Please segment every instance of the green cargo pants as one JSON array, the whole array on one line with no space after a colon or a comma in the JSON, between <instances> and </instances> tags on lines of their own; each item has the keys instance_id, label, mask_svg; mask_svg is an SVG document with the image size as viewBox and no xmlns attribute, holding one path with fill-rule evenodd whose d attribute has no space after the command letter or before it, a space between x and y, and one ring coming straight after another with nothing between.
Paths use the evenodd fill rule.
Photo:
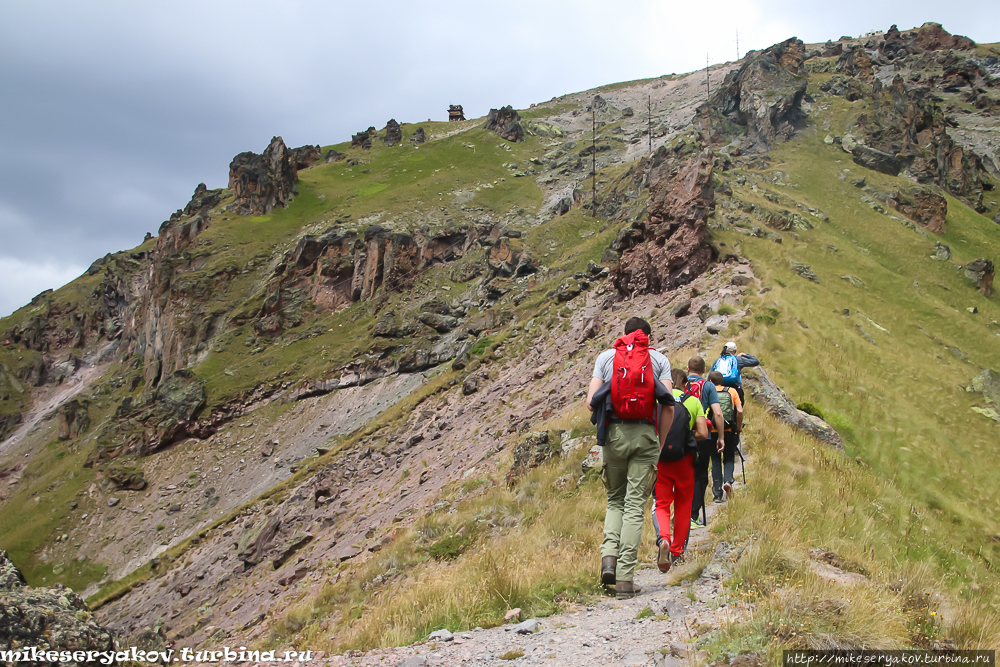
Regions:
<instances>
[{"instance_id":1,"label":"green cargo pants","mask_svg":"<svg viewBox=\"0 0 1000 667\"><path fill-rule=\"evenodd\" d=\"M617 566L616 577L618 581L632 581L637 560L637 555L643 527L645 503L651 492L656 476L656 465L659 455L659 444L653 426L644 424L625 424L611 423L609 427L607 443L604 448L605 468L602 475L607 489L608 501L601 552L603 556L617 556Z\"/></svg>"}]
</instances>

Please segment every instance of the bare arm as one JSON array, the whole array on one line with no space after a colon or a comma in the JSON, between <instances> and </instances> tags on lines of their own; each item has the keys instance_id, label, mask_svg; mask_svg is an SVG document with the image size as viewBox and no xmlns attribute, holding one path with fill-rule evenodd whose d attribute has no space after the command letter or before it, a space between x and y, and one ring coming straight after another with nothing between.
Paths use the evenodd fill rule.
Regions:
<instances>
[{"instance_id":1,"label":"bare arm","mask_svg":"<svg viewBox=\"0 0 1000 667\"><path fill-rule=\"evenodd\" d=\"M744 412L742 406L736 406L736 425L738 431L742 431L743 423Z\"/></svg>"},{"instance_id":2,"label":"bare arm","mask_svg":"<svg viewBox=\"0 0 1000 667\"><path fill-rule=\"evenodd\" d=\"M661 450L665 444L666 438L672 424L674 412L674 405L668 406L660 406L659 419L659 446Z\"/></svg>"},{"instance_id":3,"label":"bare arm","mask_svg":"<svg viewBox=\"0 0 1000 667\"><path fill-rule=\"evenodd\" d=\"M696 440L706 440L709 436L709 429L705 417L700 416L696 418Z\"/></svg>"},{"instance_id":4,"label":"bare arm","mask_svg":"<svg viewBox=\"0 0 1000 667\"><path fill-rule=\"evenodd\" d=\"M592 377L590 383L586 400L586 404L589 410L593 411L593 406L591 405L591 401L594 394L604 383L601 378L596 377Z\"/></svg>"},{"instance_id":5,"label":"bare arm","mask_svg":"<svg viewBox=\"0 0 1000 667\"><path fill-rule=\"evenodd\" d=\"M718 434L717 449L719 452L723 452L724 446L725 420L719 403L712 403L711 408L713 413Z\"/></svg>"}]
</instances>

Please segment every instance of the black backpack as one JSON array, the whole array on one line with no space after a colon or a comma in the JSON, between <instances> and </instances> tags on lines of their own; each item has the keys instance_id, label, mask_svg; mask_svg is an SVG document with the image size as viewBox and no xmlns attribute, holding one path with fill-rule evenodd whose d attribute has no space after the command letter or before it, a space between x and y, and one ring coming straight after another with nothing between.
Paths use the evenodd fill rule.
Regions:
<instances>
[{"instance_id":1,"label":"black backpack","mask_svg":"<svg viewBox=\"0 0 1000 667\"><path fill-rule=\"evenodd\" d=\"M696 448L692 432L690 428L690 414L682 401L690 395L686 395L681 398L675 400L673 420L667 434L665 443L660 453L659 460L666 462L673 462L681 460L684 456L692 451L692 447Z\"/></svg>"}]
</instances>

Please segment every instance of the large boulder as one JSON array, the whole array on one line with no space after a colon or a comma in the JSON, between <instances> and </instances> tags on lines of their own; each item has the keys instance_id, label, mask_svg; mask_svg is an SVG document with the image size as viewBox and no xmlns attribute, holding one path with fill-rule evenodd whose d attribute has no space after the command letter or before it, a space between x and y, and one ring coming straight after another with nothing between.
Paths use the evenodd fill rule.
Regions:
<instances>
[{"instance_id":1,"label":"large boulder","mask_svg":"<svg viewBox=\"0 0 1000 667\"><path fill-rule=\"evenodd\" d=\"M966 277L975 282L981 293L987 297L991 295L995 273L993 261L983 258L979 258L970 263L965 266L965 273Z\"/></svg>"},{"instance_id":2,"label":"large boulder","mask_svg":"<svg viewBox=\"0 0 1000 667\"><path fill-rule=\"evenodd\" d=\"M973 378L970 389L983 395L986 400L1000 407L1000 374L990 369L984 369Z\"/></svg>"},{"instance_id":3,"label":"large boulder","mask_svg":"<svg viewBox=\"0 0 1000 667\"><path fill-rule=\"evenodd\" d=\"M710 107L746 130L746 135L741 145L741 151L753 153L767 152L777 141L786 140L791 136L802 118L801 102L806 90L808 75L803 65L805 54L803 42L795 37L760 52L750 52L741 67L727 74L720 88L711 98Z\"/></svg>"},{"instance_id":4,"label":"large boulder","mask_svg":"<svg viewBox=\"0 0 1000 667\"><path fill-rule=\"evenodd\" d=\"M491 109L488 115L484 128L491 131L495 132L503 138L512 142L518 142L523 141L524 134L523 129L520 124L520 115L509 105L498 109Z\"/></svg>"},{"instance_id":5,"label":"large boulder","mask_svg":"<svg viewBox=\"0 0 1000 667\"><path fill-rule=\"evenodd\" d=\"M285 207L296 193L297 171L295 164L291 159L291 153L284 143L281 137L273 137L268 147L259 155L252 152L239 153L230 164L229 180L228 187L234 190L236 197L233 205L235 212L241 215L265 215L277 206Z\"/></svg>"},{"instance_id":6,"label":"large boulder","mask_svg":"<svg viewBox=\"0 0 1000 667\"><path fill-rule=\"evenodd\" d=\"M840 435L834 428L818 417L801 411L771 379L763 368L758 367L743 371L743 383L753 398L762 403L767 411L781 421L806 432L823 442L843 452L844 446Z\"/></svg>"},{"instance_id":7,"label":"large boulder","mask_svg":"<svg viewBox=\"0 0 1000 667\"><path fill-rule=\"evenodd\" d=\"M712 248L706 239L706 221L714 205L713 158L710 150L677 164L666 160L652 168L647 221L636 223L619 233L609 249L620 255L620 261L611 271L613 283L619 292L626 294L659 293L690 282L705 271L713 258Z\"/></svg>"},{"instance_id":8,"label":"large boulder","mask_svg":"<svg viewBox=\"0 0 1000 667\"><path fill-rule=\"evenodd\" d=\"M853 161L857 164L866 168L883 173L894 176L898 175L902 167L902 163L896 155L877 150L862 144L856 144L851 151Z\"/></svg>"},{"instance_id":9,"label":"large boulder","mask_svg":"<svg viewBox=\"0 0 1000 667\"><path fill-rule=\"evenodd\" d=\"M89 428L90 422L87 400L82 402L76 399L72 399L61 406L58 411L59 419L59 425L58 438L61 440L70 440L75 439Z\"/></svg>"},{"instance_id":10,"label":"large boulder","mask_svg":"<svg viewBox=\"0 0 1000 667\"><path fill-rule=\"evenodd\" d=\"M319 161L323 157L320 145L305 145L297 148L291 149L290 154L290 161L294 165L296 170L306 169Z\"/></svg>"},{"instance_id":11,"label":"large boulder","mask_svg":"<svg viewBox=\"0 0 1000 667\"><path fill-rule=\"evenodd\" d=\"M115 652L115 639L111 632L97 623L83 599L68 588L61 585L45 588L34 588L27 586L24 577L12 562L5 551L0 550L0 651L14 651L34 647L38 652L59 651L71 651L70 657L74 659L36 660L26 657L20 661L35 664L70 666L95 664L78 658L77 651Z\"/></svg>"}]
</instances>

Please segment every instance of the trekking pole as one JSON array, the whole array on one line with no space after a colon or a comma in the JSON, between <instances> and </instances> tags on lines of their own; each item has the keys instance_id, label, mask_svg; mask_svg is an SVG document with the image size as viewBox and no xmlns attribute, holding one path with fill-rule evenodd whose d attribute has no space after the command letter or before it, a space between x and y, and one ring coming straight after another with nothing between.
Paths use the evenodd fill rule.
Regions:
<instances>
[{"instance_id":1,"label":"trekking pole","mask_svg":"<svg viewBox=\"0 0 1000 667\"><path fill-rule=\"evenodd\" d=\"M744 487L746 487L745 464L744 454L742 454L741 441L737 445L736 450L740 457L741 461L741 470L743 479Z\"/></svg>"}]
</instances>

